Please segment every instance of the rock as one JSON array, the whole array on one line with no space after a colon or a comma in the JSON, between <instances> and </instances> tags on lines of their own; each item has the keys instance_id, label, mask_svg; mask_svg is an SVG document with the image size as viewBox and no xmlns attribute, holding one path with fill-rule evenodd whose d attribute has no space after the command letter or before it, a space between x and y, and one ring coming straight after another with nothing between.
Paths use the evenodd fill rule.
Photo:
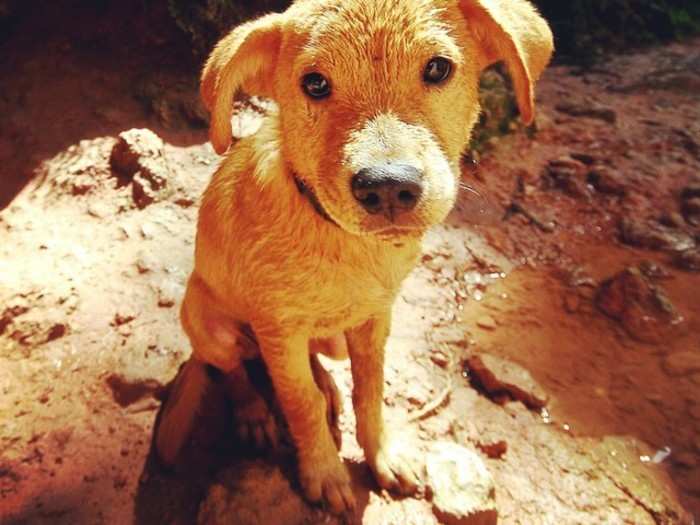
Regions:
<instances>
[{"instance_id":1,"label":"rock","mask_svg":"<svg viewBox=\"0 0 700 525\"><path fill-rule=\"evenodd\" d=\"M278 466L262 462L242 461L233 468L226 468L215 484L210 487L207 495L200 507L197 521L197 525L216 525L224 523L234 523L238 525L259 525L264 524L287 525L305 525L322 523L339 525L340 521L324 512L307 504L297 491L293 490L290 483Z\"/></svg>"},{"instance_id":2,"label":"rock","mask_svg":"<svg viewBox=\"0 0 700 525\"><path fill-rule=\"evenodd\" d=\"M685 221L683 217L680 213L674 212L667 212L663 212L659 218L659 221L662 225L677 229L685 227Z\"/></svg>"},{"instance_id":3,"label":"rock","mask_svg":"<svg viewBox=\"0 0 700 525\"><path fill-rule=\"evenodd\" d=\"M579 161L588 166L593 165L596 161L596 157L587 153L577 152L570 153L570 157L575 160Z\"/></svg>"},{"instance_id":4,"label":"rock","mask_svg":"<svg viewBox=\"0 0 700 525\"><path fill-rule=\"evenodd\" d=\"M586 102L581 103L561 103L556 105L555 109L560 112L575 117L586 117L601 120L608 123L613 124L617 121L617 113L612 109L596 105L597 104Z\"/></svg>"},{"instance_id":5,"label":"rock","mask_svg":"<svg viewBox=\"0 0 700 525\"><path fill-rule=\"evenodd\" d=\"M692 250L687 250L676 254L674 260L674 264L678 267L684 270L693 271L700 271L700 250L696 249Z\"/></svg>"},{"instance_id":6,"label":"rock","mask_svg":"<svg viewBox=\"0 0 700 525\"><path fill-rule=\"evenodd\" d=\"M159 307L168 308L172 307L181 300L184 293L184 288L179 284L173 281L166 281L157 287L156 292L158 297L158 301L157 303Z\"/></svg>"},{"instance_id":7,"label":"rock","mask_svg":"<svg viewBox=\"0 0 700 525\"><path fill-rule=\"evenodd\" d=\"M61 323L56 323L51 326L48 332L46 337L46 341L49 342L60 338L66 335L68 328L67 324Z\"/></svg>"},{"instance_id":8,"label":"rock","mask_svg":"<svg viewBox=\"0 0 700 525\"><path fill-rule=\"evenodd\" d=\"M89 203L87 210L88 215L100 219L107 217L113 214L113 210L109 205L104 202L98 201Z\"/></svg>"},{"instance_id":9,"label":"rock","mask_svg":"<svg viewBox=\"0 0 700 525\"><path fill-rule=\"evenodd\" d=\"M132 183L132 194L135 203L140 209L163 197L168 181L172 177L164 152L164 143L158 136L148 129L131 129L120 134L117 142L113 147L110 158L110 165L122 180Z\"/></svg>"},{"instance_id":10,"label":"rock","mask_svg":"<svg viewBox=\"0 0 700 525\"><path fill-rule=\"evenodd\" d=\"M688 250L695 247L695 242L692 236L680 230L664 226L658 223L649 221L645 222L624 218L620 223L620 233L622 242L631 245L654 250L661 250L678 252Z\"/></svg>"},{"instance_id":11,"label":"rock","mask_svg":"<svg viewBox=\"0 0 700 525\"><path fill-rule=\"evenodd\" d=\"M501 441L489 442L488 443L478 442L476 445L485 455L491 459L500 459L504 456L508 449L508 445L506 441L500 440Z\"/></svg>"},{"instance_id":12,"label":"rock","mask_svg":"<svg viewBox=\"0 0 700 525\"><path fill-rule=\"evenodd\" d=\"M437 518L446 525L496 525L498 518L495 499L495 487L493 479L480 457L475 452L451 442L437 442L432 445L426 456L427 483L432 496L433 510Z\"/></svg>"},{"instance_id":13,"label":"rock","mask_svg":"<svg viewBox=\"0 0 700 525\"><path fill-rule=\"evenodd\" d=\"M481 354L477 356L472 356L468 358L466 363L472 382L486 392L491 398L500 399L506 396L522 402L529 408L539 410L545 406L549 397L539 384L534 380L529 372L515 363L509 362L488 354Z\"/></svg>"},{"instance_id":14,"label":"rock","mask_svg":"<svg viewBox=\"0 0 700 525\"><path fill-rule=\"evenodd\" d=\"M585 178L586 165L580 161L567 157L562 157L548 162L545 172L549 180L555 187L576 198L589 197L590 193ZM547 182L544 185L549 186Z\"/></svg>"},{"instance_id":15,"label":"rock","mask_svg":"<svg viewBox=\"0 0 700 525\"><path fill-rule=\"evenodd\" d=\"M681 190L681 199L685 201L685 200L689 200L695 198L700 198L700 182L692 183Z\"/></svg>"},{"instance_id":16,"label":"rock","mask_svg":"<svg viewBox=\"0 0 700 525\"><path fill-rule=\"evenodd\" d=\"M479 317L476 321L477 326L484 329L489 330L494 330L498 327L497 322L492 316L488 315L484 315Z\"/></svg>"},{"instance_id":17,"label":"rock","mask_svg":"<svg viewBox=\"0 0 700 525\"><path fill-rule=\"evenodd\" d=\"M106 384L111 390L114 401L122 407L127 407L147 397L155 396L163 389L163 385L155 379L131 378L121 374L115 373L111 373L105 379Z\"/></svg>"},{"instance_id":18,"label":"rock","mask_svg":"<svg viewBox=\"0 0 700 525\"><path fill-rule=\"evenodd\" d=\"M151 182L151 181L142 176L140 172L139 172L134 175L132 183L132 196L135 204L142 209L156 201L158 197L158 193L156 187Z\"/></svg>"},{"instance_id":19,"label":"rock","mask_svg":"<svg viewBox=\"0 0 700 525\"><path fill-rule=\"evenodd\" d=\"M688 223L695 226L700 225L700 197L693 197L683 201L682 207L682 211L683 215Z\"/></svg>"},{"instance_id":20,"label":"rock","mask_svg":"<svg viewBox=\"0 0 700 525\"><path fill-rule=\"evenodd\" d=\"M693 374L700 373L700 349L692 351L675 352L667 356L662 363L662 367L667 374L673 377L678 377L687 376Z\"/></svg>"},{"instance_id":21,"label":"rock","mask_svg":"<svg viewBox=\"0 0 700 525\"><path fill-rule=\"evenodd\" d=\"M2 312L0 315L0 335L2 335L7 327L13 322L14 318L18 317L28 312L30 308L30 304L26 297L18 295L10 299L9 304Z\"/></svg>"},{"instance_id":22,"label":"rock","mask_svg":"<svg viewBox=\"0 0 700 525\"><path fill-rule=\"evenodd\" d=\"M126 324L132 322L136 317L136 313L129 311L125 312L117 312L111 324L113 326L118 327Z\"/></svg>"},{"instance_id":23,"label":"rock","mask_svg":"<svg viewBox=\"0 0 700 525\"><path fill-rule=\"evenodd\" d=\"M643 342L658 343L666 338L670 330L682 320L663 290L649 281L638 268L628 268L602 283L595 298L596 306L606 315L619 321L631 337Z\"/></svg>"},{"instance_id":24,"label":"rock","mask_svg":"<svg viewBox=\"0 0 700 525\"><path fill-rule=\"evenodd\" d=\"M622 196L627 195L627 189L624 177L618 172L606 167L600 166L590 171L587 176L587 181L600 193Z\"/></svg>"},{"instance_id":25,"label":"rock","mask_svg":"<svg viewBox=\"0 0 700 525\"><path fill-rule=\"evenodd\" d=\"M672 277L668 270L659 264L653 261L649 260L644 260L639 263L638 267L643 274L650 279L657 280L668 279Z\"/></svg>"}]
</instances>

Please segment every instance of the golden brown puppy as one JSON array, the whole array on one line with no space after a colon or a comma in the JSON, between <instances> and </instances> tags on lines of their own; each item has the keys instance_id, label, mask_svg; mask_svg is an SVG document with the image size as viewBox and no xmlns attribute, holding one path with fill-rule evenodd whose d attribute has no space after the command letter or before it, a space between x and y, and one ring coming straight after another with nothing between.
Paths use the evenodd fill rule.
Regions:
<instances>
[{"instance_id":1,"label":"golden brown puppy","mask_svg":"<svg viewBox=\"0 0 700 525\"><path fill-rule=\"evenodd\" d=\"M460 158L480 111L476 91L481 70L503 59L512 75L521 115L526 124L534 120L533 85L550 59L553 38L546 23L526 0L299 0L282 14L271 14L236 28L216 46L202 74L202 97L212 113L211 140L217 153L225 154L231 142L231 105L238 90L272 99L277 105L256 134L238 142L220 166L205 193L199 217L195 264L182 307L182 321L193 347L193 356L182 371L164 413L155 441L162 459L172 462L186 437L207 380L202 363L209 363L230 374L239 423L252 435L274 437L274 424L261 397L252 389L240 361L260 350L297 449L300 481L306 495L312 501L324 500L338 513L355 505L349 480L326 422L325 399L314 381L309 351L343 352L345 340L351 361L358 440L380 486L411 493L419 480L407 453L412 446L384 425L382 412L384 347L391 324L391 307L402 281L415 264L425 230L444 219L455 202L460 175Z\"/></svg>"}]
</instances>

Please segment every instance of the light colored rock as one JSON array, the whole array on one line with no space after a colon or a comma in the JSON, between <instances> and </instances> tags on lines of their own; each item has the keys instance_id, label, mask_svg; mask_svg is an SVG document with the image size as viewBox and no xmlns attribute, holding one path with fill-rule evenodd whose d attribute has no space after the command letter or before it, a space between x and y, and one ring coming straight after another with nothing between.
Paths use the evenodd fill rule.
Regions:
<instances>
[{"instance_id":1,"label":"light colored rock","mask_svg":"<svg viewBox=\"0 0 700 525\"><path fill-rule=\"evenodd\" d=\"M488 315L483 315L477 319L476 325L482 328L488 330L495 330L497 327L497 322L492 316Z\"/></svg>"},{"instance_id":2,"label":"light colored rock","mask_svg":"<svg viewBox=\"0 0 700 525\"><path fill-rule=\"evenodd\" d=\"M156 134L147 129L132 129L121 133L110 155L110 164L113 170L123 179L132 182L134 203L140 208L145 207L162 197L168 182L172 175L164 153L164 143Z\"/></svg>"},{"instance_id":3,"label":"light colored rock","mask_svg":"<svg viewBox=\"0 0 700 525\"><path fill-rule=\"evenodd\" d=\"M437 442L427 451L426 466L428 478L428 485L432 494L433 508L436 517L445 525L489 525L497 523L498 514L495 504L495 486L492 476L477 453L451 442Z\"/></svg>"},{"instance_id":4,"label":"light colored rock","mask_svg":"<svg viewBox=\"0 0 700 525\"><path fill-rule=\"evenodd\" d=\"M534 380L529 372L515 363L487 354L482 354L471 356L466 363L473 380L493 398L505 395L522 402L530 409L540 409L547 405L549 397L542 387Z\"/></svg>"},{"instance_id":5,"label":"light colored rock","mask_svg":"<svg viewBox=\"0 0 700 525\"><path fill-rule=\"evenodd\" d=\"M684 376L696 373L700 373L700 351L694 351L679 352L673 353L667 356L662 364L664 369L670 376Z\"/></svg>"}]
</instances>

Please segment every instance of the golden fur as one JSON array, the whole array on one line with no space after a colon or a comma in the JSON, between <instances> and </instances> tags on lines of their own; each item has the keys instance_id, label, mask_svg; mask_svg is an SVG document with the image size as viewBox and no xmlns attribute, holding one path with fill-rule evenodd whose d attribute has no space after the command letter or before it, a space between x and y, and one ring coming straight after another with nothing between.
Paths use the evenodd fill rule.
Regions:
<instances>
[{"instance_id":1,"label":"golden fur","mask_svg":"<svg viewBox=\"0 0 700 525\"><path fill-rule=\"evenodd\" d=\"M354 496L326 421L326 401L316 384L308 351L350 354L358 440L380 486L409 493L416 489L419 479L406 444L383 425L382 406L384 345L389 332L391 307L402 280L414 266L425 229L443 220L455 202L460 174L460 157L480 112L476 90L481 69L503 59L511 71L522 117L528 124L534 119L533 85L550 59L553 38L546 23L526 0L298 0L284 13L272 14L237 27L216 46L203 71L201 94L212 115L210 138L217 153L224 154L231 143L230 118L234 96L241 90L273 99L277 105L256 134L238 142L219 167L203 197L198 226L195 264L182 307L182 324L192 343L193 356L178 377L155 438L161 459L172 463L186 437L207 380L202 365L207 362L236 377L237 419L254 435L274 433L264 403L249 384L240 362L259 351L268 369L297 450L301 485L310 501L325 500L336 513L354 506ZM412 165L422 173L423 192L415 209L395 217L367 213L353 198L349 181L359 170L382 162ZM442 86L425 85L421 76L426 63L438 54L454 63L453 75ZM315 71L329 79L333 93L325 100L311 100L300 88L302 76ZM334 222L324 219L298 190L294 178L302 180Z\"/></svg>"}]
</instances>

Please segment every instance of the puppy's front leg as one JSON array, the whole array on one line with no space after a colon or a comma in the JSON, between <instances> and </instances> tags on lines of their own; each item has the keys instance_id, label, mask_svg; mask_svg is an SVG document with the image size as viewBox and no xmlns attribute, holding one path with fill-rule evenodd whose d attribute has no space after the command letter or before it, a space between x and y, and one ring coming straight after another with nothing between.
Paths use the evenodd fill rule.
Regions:
<instances>
[{"instance_id":1,"label":"puppy's front leg","mask_svg":"<svg viewBox=\"0 0 700 525\"><path fill-rule=\"evenodd\" d=\"M362 325L346 332L353 376L353 403L357 419L357 438L365 453L366 460L373 471L378 482L382 488L399 491L404 494L412 494L418 489L419 481L414 460L411 454L413 450L409 441L394 434L385 428L383 415L384 361L384 350L390 327L390 315L387 311L386 315L368 320Z\"/></svg>"},{"instance_id":2,"label":"puppy's front leg","mask_svg":"<svg viewBox=\"0 0 700 525\"><path fill-rule=\"evenodd\" d=\"M263 358L267 366L278 399L297 449L300 481L307 498L312 501L325 500L336 514L354 508L355 503L348 472L340 460L327 422L326 400L319 390L314 380L309 357L309 338L300 336L285 337L267 335L266 330L255 327Z\"/></svg>"}]
</instances>

